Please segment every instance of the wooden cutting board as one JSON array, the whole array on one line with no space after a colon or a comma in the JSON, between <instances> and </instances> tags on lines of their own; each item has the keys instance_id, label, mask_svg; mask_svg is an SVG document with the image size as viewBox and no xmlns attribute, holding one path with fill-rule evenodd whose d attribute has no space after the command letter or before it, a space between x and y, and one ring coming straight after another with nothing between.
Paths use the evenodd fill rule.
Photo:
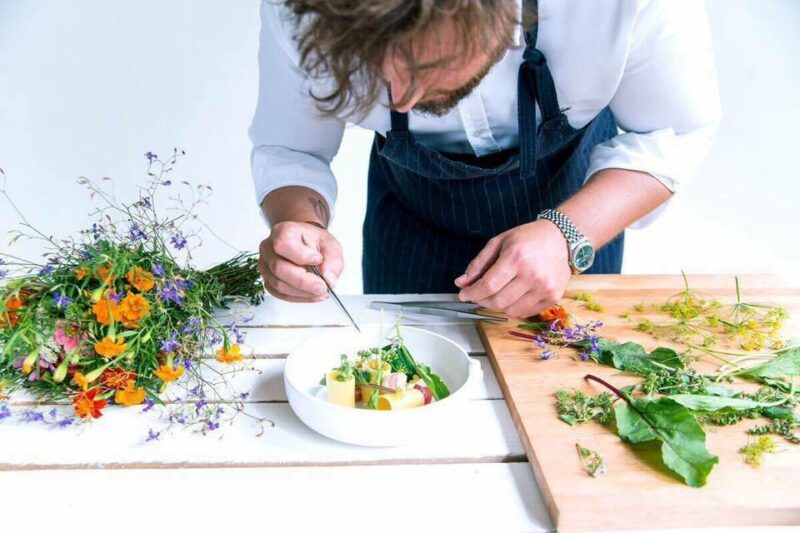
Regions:
<instances>
[{"instance_id":1,"label":"wooden cutting board","mask_svg":"<svg viewBox=\"0 0 800 533\"><path fill-rule=\"evenodd\" d=\"M480 332L555 526L561 531L580 531L615 529L800 524L800 446L775 437L781 452L767 455L760 470L746 464L738 450L749 441L744 429L759 422L744 422L735 426L706 428L708 450L720 458L704 488L690 488L662 465L658 445L637 454L615 434L613 423L608 427L592 422L571 427L556 417L554 395L556 390L577 388L593 394L605 389L583 379L589 372L621 387L641 380L592 362L577 362L568 351L544 362L531 342L508 335L519 322L504 324L480 323ZM605 322L600 334L612 340L639 342L648 349L670 344L634 330L634 324L621 316L637 304L661 303L684 288L681 276L603 276L574 277L562 303L580 323L595 319ZM791 289L776 277L760 275L739 276L744 301L776 304L787 308L791 316L783 336L793 338L800 332L800 289ZM727 303L735 301L734 276L689 276L690 285L704 296ZM608 465L608 472L594 479L585 472L576 450L575 443L600 453ZM590 293L604 308L603 314L590 311L573 297L580 292ZM718 367L710 362L702 361L694 366L708 372ZM634 319L657 315L633 312Z\"/></svg>"}]
</instances>

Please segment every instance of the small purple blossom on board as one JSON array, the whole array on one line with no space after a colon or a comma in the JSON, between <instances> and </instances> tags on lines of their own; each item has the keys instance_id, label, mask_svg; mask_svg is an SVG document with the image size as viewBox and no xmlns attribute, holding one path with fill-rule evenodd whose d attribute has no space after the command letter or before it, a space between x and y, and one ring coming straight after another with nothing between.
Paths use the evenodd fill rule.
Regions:
<instances>
[{"instance_id":1,"label":"small purple blossom on board","mask_svg":"<svg viewBox=\"0 0 800 533\"><path fill-rule=\"evenodd\" d=\"M149 428L148 433L148 435L144 442L147 442L157 440L158 440L160 436L160 432L154 432L152 428Z\"/></svg>"},{"instance_id":2,"label":"small purple blossom on board","mask_svg":"<svg viewBox=\"0 0 800 533\"><path fill-rule=\"evenodd\" d=\"M541 336L537 335L535 339L533 341L536 346L540 348L544 348L547 344L547 342Z\"/></svg>"},{"instance_id":3,"label":"small purple blossom on board","mask_svg":"<svg viewBox=\"0 0 800 533\"><path fill-rule=\"evenodd\" d=\"M591 356L588 352L584 351L583 351L579 353L581 360L581 361L586 362L591 358Z\"/></svg>"},{"instance_id":4,"label":"small purple blossom on board","mask_svg":"<svg viewBox=\"0 0 800 533\"><path fill-rule=\"evenodd\" d=\"M65 309L72 303L72 299L65 296L59 292L57 292L53 295L53 299L54 305L58 308Z\"/></svg>"},{"instance_id":5,"label":"small purple blossom on board","mask_svg":"<svg viewBox=\"0 0 800 533\"><path fill-rule=\"evenodd\" d=\"M163 264L159 263L154 263L152 267L152 272L155 276L162 277L163 277L165 273Z\"/></svg>"},{"instance_id":6,"label":"small purple blossom on board","mask_svg":"<svg viewBox=\"0 0 800 533\"><path fill-rule=\"evenodd\" d=\"M158 155L150 151L149 151L145 154L144 154L150 163L152 163L156 160L158 159Z\"/></svg>"},{"instance_id":7,"label":"small purple blossom on board","mask_svg":"<svg viewBox=\"0 0 800 533\"><path fill-rule=\"evenodd\" d=\"M173 331L173 332L168 339L162 339L160 343L160 347L162 351L167 352L173 352L178 349L180 345L177 340L177 332Z\"/></svg>"},{"instance_id":8,"label":"small purple blossom on board","mask_svg":"<svg viewBox=\"0 0 800 533\"><path fill-rule=\"evenodd\" d=\"M171 241L174 247L179 250L185 248L187 241L185 237L179 233L176 233L172 236Z\"/></svg>"},{"instance_id":9,"label":"small purple blossom on board","mask_svg":"<svg viewBox=\"0 0 800 533\"><path fill-rule=\"evenodd\" d=\"M544 360L548 360L552 359L555 355L555 352L552 350L545 350L541 352L541 359Z\"/></svg>"},{"instance_id":10,"label":"small purple blossom on board","mask_svg":"<svg viewBox=\"0 0 800 533\"><path fill-rule=\"evenodd\" d=\"M11 416L11 412L7 405L6 404L2 404L1 406L0 404L0 420L2 420Z\"/></svg>"}]
</instances>

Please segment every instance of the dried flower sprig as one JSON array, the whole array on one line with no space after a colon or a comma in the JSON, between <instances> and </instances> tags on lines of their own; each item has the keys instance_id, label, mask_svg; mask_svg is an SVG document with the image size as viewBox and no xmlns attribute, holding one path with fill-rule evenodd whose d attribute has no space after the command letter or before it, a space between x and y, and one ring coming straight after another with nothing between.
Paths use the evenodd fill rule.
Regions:
<instances>
[{"instance_id":1,"label":"dried flower sprig","mask_svg":"<svg viewBox=\"0 0 800 533\"><path fill-rule=\"evenodd\" d=\"M577 443L576 444L576 448L585 470L590 476L594 478L607 472L607 464L601 455L597 452L584 447Z\"/></svg>"}]
</instances>

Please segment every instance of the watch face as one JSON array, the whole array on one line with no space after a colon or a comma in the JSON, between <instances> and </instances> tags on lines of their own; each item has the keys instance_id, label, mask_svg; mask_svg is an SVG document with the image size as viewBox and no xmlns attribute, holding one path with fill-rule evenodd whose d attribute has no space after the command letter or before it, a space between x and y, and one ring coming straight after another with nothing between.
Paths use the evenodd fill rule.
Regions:
<instances>
[{"instance_id":1,"label":"watch face","mask_svg":"<svg viewBox=\"0 0 800 533\"><path fill-rule=\"evenodd\" d=\"M576 248L573 255L573 262L575 267L580 271L584 271L591 267L593 263L595 255L595 252L592 246L588 243L583 243Z\"/></svg>"}]
</instances>

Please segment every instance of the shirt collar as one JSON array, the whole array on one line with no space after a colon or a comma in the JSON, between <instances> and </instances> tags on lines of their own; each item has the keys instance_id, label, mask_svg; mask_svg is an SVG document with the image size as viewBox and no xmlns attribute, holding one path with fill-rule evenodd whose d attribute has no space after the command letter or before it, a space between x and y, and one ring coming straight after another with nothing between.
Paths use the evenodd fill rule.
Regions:
<instances>
[{"instance_id":1,"label":"shirt collar","mask_svg":"<svg viewBox=\"0 0 800 533\"><path fill-rule=\"evenodd\" d=\"M523 14L523 4L525 0L517 0L517 17L518 23L514 27L514 31L513 31L511 48L520 48L523 44L523 30L522 26Z\"/></svg>"}]
</instances>

